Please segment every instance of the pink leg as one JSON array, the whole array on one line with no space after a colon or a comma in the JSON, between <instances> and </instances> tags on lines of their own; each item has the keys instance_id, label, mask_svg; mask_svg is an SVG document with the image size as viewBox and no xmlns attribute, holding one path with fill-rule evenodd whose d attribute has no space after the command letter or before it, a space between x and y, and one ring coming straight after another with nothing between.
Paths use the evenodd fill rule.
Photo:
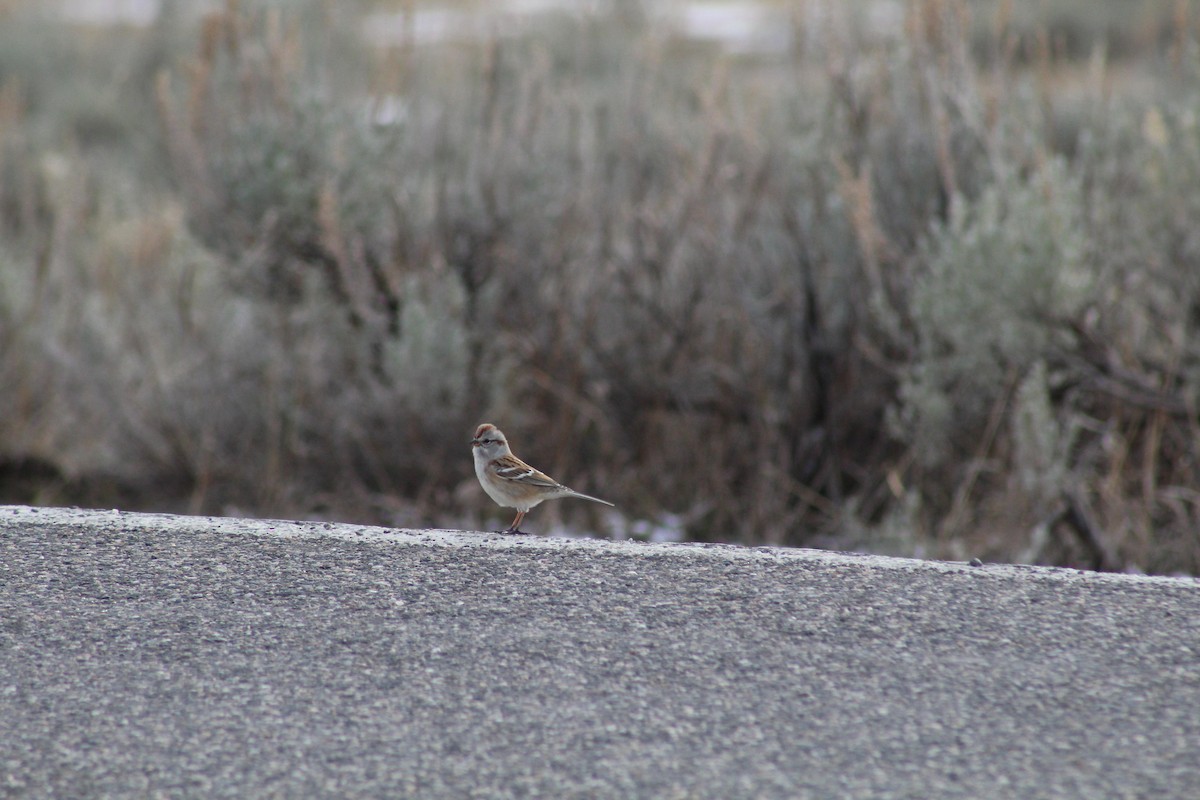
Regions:
<instances>
[{"instance_id":1,"label":"pink leg","mask_svg":"<svg viewBox=\"0 0 1200 800\"><path fill-rule=\"evenodd\" d=\"M523 519L527 512L519 511L508 529L501 532L504 533L511 534L518 533L522 533L519 529L519 524Z\"/></svg>"}]
</instances>

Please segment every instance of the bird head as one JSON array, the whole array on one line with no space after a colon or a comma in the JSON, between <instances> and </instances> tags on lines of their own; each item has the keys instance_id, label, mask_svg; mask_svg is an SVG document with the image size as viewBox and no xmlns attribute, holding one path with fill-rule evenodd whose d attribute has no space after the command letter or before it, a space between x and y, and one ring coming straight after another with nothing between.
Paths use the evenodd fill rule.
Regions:
<instances>
[{"instance_id":1,"label":"bird head","mask_svg":"<svg viewBox=\"0 0 1200 800\"><path fill-rule=\"evenodd\" d=\"M474 437L471 442L475 455L491 460L510 453L509 447L505 435L495 425L484 423L476 429Z\"/></svg>"}]
</instances>

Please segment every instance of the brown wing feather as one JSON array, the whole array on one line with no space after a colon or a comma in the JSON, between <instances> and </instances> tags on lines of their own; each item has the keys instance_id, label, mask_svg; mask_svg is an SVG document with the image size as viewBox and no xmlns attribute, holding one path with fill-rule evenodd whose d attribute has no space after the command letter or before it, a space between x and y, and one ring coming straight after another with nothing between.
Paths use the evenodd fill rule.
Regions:
<instances>
[{"instance_id":1,"label":"brown wing feather","mask_svg":"<svg viewBox=\"0 0 1200 800\"><path fill-rule=\"evenodd\" d=\"M493 469L498 478L515 483L543 488L564 488L555 480L511 455L498 459L494 464Z\"/></svg>"}]
</instances>

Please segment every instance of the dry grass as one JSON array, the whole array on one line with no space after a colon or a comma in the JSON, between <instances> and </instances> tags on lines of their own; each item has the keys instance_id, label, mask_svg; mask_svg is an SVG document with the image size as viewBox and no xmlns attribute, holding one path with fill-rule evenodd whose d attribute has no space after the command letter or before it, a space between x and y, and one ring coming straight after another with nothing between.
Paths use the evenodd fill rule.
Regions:
<instances>
[{"instance_id":1,"label":"dry grass","mask_svg":"<svg viewBox=\"0 0 1200 800\"><path fill-rule=\"evenodd\" d=\"M278 11L230 8L206 18L182 53L170 29L133 36L128 62L108 66L126 77L129 115L154 96L154 114L101 126L64 111L40 71L0 73L0 477L9 498L421 524L476 524L487 503L474 487L464 437L484 417L502 424L529 460L618 502L628 520L677 514L692 538L861 548L933 556L1008 559L1163 572L1200 570L1196 327L1200 146L1195 120L1196 24L1181 11L1166 17L1167 58L1130 36L1112 63L1090 47L1083 63L1044 32L948 0L910 3L901 38L868 41L850 25L795 33L804 46L786 58L734 58L668 40L635 16L546 22L553 29L452 51L412 47L339 59L355 34L338 15L313 29ZM596 526L595 509L561 504L538 515ZM383 106L402 109L387 125L370 122Z\"/></svg>"}]
</instances>

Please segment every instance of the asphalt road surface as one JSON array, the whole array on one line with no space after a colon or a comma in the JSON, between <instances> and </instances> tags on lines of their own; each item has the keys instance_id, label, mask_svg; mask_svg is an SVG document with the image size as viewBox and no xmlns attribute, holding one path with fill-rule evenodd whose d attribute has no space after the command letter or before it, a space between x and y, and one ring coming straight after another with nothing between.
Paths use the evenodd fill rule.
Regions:
<instances>
[{"instance_id":1,"label":"asphalt road surface","mask_svg":"<svg viewBox=\"0 0 1200 800\"><path fill-rule=\"evenodd\" d=\"M335 525L0 507L0 797L675 798L1200 798L1200 582L1058 570L940 563L799 551L581 541L437 531L398 531Z\"/></svg>"}]
</instances>

